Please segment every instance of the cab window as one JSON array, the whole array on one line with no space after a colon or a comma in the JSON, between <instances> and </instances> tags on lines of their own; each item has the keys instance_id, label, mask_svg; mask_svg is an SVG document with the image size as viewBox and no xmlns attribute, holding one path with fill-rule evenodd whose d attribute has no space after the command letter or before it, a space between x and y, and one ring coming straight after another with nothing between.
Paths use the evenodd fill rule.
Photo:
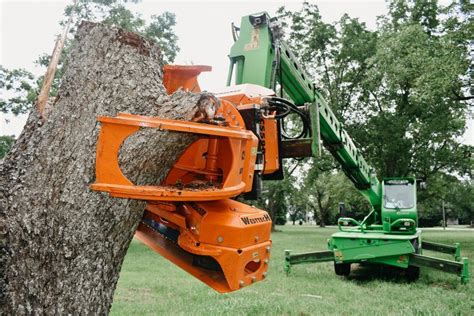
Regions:
<instances>
[{"instance_id":1,"label":"cab window","mask_svg":"<svg viewBox=\"0 0 474 316\"><path fill-rule=\"evenodd\" d=\"M403 209L414 208L414 190L413 185L415 184L409 183L404 184L385 184L384 207L386 208L397 209L395 208Z\"/></svg>"}]
</instances>

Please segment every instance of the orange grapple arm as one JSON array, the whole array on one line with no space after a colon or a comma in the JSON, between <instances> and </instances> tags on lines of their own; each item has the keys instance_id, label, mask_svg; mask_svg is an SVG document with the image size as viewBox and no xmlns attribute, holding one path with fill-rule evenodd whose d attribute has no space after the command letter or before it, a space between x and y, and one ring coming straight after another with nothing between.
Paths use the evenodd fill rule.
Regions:
<instances>
[{"instance_id":1,"label":"orange grapple arm","mask_svg":"<svg viewBox=\"0 0 474 316\"><path fill-rule=\"evenodd\" d=\"M190 122L126 114L120 114L115 117L99 117L101 128L96 151L96 182L90 186L94 190L108 192L112 197L144 200L148 202L135 236L146 245L200 280L221 293L232 291L266 278L271 247L271 219L267 212L231 199L241 194L251 191L256 169L260 168L257 159L259 141L253 132L247 129L239 110L260 105L264 101L259 97L248 97L242 90L221 96L215 122L204 123ZM134 185L121 171L118 160L118 154L121 144L130 136L142 128L151 128L198 135L197 140L189 146L176 162L162 183L151 186ZM195 92L200 92L197 77L201 71L210 71L209 66L164 66L164 83L169 94L180 88ZM266 149L264 173L271 173L278 169L278 144L276 138L276 121L270 117L264 119L263 126L265 130L262 141Z\"/></svg>"}]
</instances>

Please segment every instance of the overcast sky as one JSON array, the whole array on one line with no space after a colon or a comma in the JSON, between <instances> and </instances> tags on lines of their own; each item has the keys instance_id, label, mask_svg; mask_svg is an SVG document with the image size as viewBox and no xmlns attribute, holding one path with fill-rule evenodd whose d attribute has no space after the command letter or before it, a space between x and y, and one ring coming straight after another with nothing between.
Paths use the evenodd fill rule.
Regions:
<instances>
[{"instance_id":1,"label":"overcast sky","mask_svg":"<svg viewBox=\"0 0 474 316\"><path fill-rule=\"evenodd\" d=\"M242 16L262 11L267 11L272 15L278 7L284 5L289 9L298 10L301 6L301 1L154 1L148 0L129 7L134 11L139 12L144 18L167 11L175 13L177 18L176 34L179 38L178 44L181 50L174 62L178 64L203 64L212 66L214 70L210 73L203 73L200 77L200 84L202 88L210 91L225 85L228 66L228 53L233 42L230 25L232 21L238 25ZM43 70L34 67L33 61L40 55L44 53L51 53L54 46L55 35L61 32L61 28L57 23L62 17L65 6L73 1L54 0L46 1L36 0L22 1L0 0L0 64L7 68L25 68L38 75L42 74ZM377 16L387 13L385 0L354 0L336 1L313 1L318 4L323 19L329 23L339 19L343 13L347 13L352 17L357 17L374 30ZM0 135L20 134L26 116L17 117L0 115ZM470 128L469 134L464 137L474 144L474 129ZM6 124L4 119L8 119L10 123Z\"/></svg>"}]
</instances>

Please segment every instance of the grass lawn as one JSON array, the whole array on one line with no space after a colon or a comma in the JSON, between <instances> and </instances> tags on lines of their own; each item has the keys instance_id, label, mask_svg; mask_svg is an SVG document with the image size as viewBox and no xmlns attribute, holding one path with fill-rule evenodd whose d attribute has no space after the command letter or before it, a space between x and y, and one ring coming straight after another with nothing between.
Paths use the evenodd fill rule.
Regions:
<instances>
[{"instance_id":1,"label":"grass lawn","mask_svg":"<svg viewBox=\"0 0 474 316\"><path fill-rule=\"evenodd\" d=\"M333 228L319 228L311 226L284 226L272 235L273 245L269 274L266 280L229 294L219 294L135 240L132 243L124 262L112 308L112 315L216 315L220 314L239 315L313 315L317 314L368 315L406 314L411 315L474 315L474 279L467 285L461 285L458 277L426 268L422 270L420 279L416 282L410 283L398 276L396 271L390 271L388 276L380 272L382 268L353 266L353 274L347 279L339 277L334 274L332 263L309 264L294 266L291 274L288 278L283 271L284 249L290 249L296 252L326 249L326 240L337 229ZM448 243L461 242L462 255L471 258L471 276L474 275L474 230L446 231L428 230L423 233L425 240Z\"/></svg>"}]
</instances>

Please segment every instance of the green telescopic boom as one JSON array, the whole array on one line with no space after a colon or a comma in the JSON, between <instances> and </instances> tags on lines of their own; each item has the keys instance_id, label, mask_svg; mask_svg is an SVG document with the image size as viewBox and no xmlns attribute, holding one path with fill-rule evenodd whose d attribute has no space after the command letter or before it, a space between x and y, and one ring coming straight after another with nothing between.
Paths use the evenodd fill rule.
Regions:
<instances>
[{"instance_id":1,"label":"green telescopic boom","mask_svg":"<svg viewBox=\"0 0 474 316\"><path fill-rule=\"evenodd\" d=\"M242 17L238 38L231 49L230 57L230 64L227 85L231 85L233 73L235 77L235 84L251 83L276 90L278 84L281 91L286 95L297 105L309 104L311 109L312 134L311 139L313 155L317 155L319 145L319 138L323 139L323 144L341 165L343 171L356 187L369 201L376 212L380 212L381 202L381 185L374 173L374 169L370 167L361 154L348 134L343 125L336 117L321 94L317 92L316 88L285 42L279 38L279 32L276 20L270 18L266 12Z\"/></svg>"},{"instance_id":2,"label":"green telescopic boom","mask_svg":"<svg viewBox=\"0 0 474 316\"><path fill-rule=\"evenodd\" d=\"M306 118L310 121L310 137L303 139L280 139L281 157L298 157L317 156L322 143L340 164L343 171L356 187L368 200L373 208L371 213L360 222L352 218L342 217L338 219L339 232L332 234L327 251L310 252L298 254L285 253L285 270L288 274L291 266L299 263L333 261L336 275L349 275L351 263L368 262L406 268L409 278L416 278L419 274L419 267L428 267L459 275L462 283L467 283L470 278L468 258L461 258L459 243L453 246L427 242L421 239L421 230L417 228L416 183L415 178L386 178L380 183L373 170L364 159L345 129L316 88L285 42L281 38L277 19L271 19L266 12L246 16L242 18L240 29L234 28L235 42L231 49L230 57L230 66L227 85L231 84L233 74L235 78L235 84L255 84L278 91L282 98L273 98L273 100L291 99L296 107L305 106L305 113L300 116L307 123ZM423 249L453 254L454 260L441 259L422 255ZM308 134L306 128L301 136ZM384 202L382 206L382 195Z\"/></svg>"}]
</instances>

